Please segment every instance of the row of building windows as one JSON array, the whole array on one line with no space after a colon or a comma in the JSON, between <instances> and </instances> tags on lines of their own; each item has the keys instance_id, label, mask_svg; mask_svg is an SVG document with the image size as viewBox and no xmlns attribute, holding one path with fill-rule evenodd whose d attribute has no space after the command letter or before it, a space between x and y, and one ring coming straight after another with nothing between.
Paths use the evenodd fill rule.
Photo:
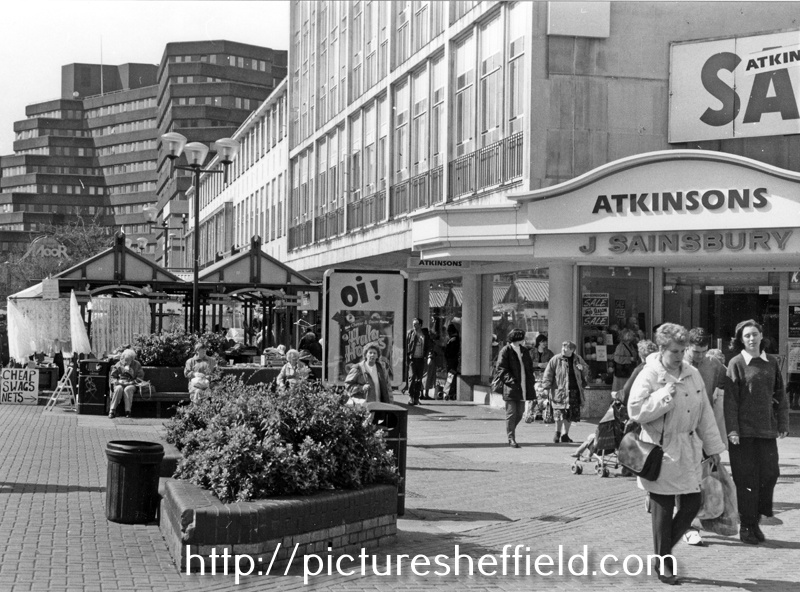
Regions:
<instances>
[{"instance_id":1,"label":"row of building windows","mask_svg":"<svg viewBox=\"0 0 800 592\"><path fill-rule=\"evenodd\" d=\"M278 176L253 193L234 205L234 243L239 244L247 244L254 235L260 236L263 242L274 240L283 236L284 226L282 222L283 214L283 205L284 177L280 173Z\"/></svg>"},{"instance_id":2,"label":"row of building windows","mask_svg":"<svg viewBox=\"0 0 800 592\"><path fill-rule=\"evenodd\" d=\"M21 165L2 169L2 173L3 177L8 177L29 174L41 173L52 174L71 174L87 176L102 176L98 169L91 167L83 167L40 165Z\"/></svg>"},{"instance_id":3,"label":"row of building windows","mask_svg":"<svg viewBox=\"0 0 800 592\"><path fill-rule=\"evenodd\" d=\"M178 84L190 83L216 83L223 82L223 79L214 77L206 76L181 76L173 77L173 81Z\"/></svg>"},{"instance_id":4,"label":"row of building windows","mask_svg":"<svg viewBox=\"0 0 800 592\"><path fill-rule=\"evenodd\" d=\"M61 109L59 110L55 110L38 113L33 113L27 116L27 119L36 119L40 118L57 119L82 119L84 115L82 110L76 109Z\"/></svg>"},{"instance_id":5,"label":"row of building windows","mask_svg":"<svg viewBox=\"0 0 800 592\"><path fill-rule=\"evenodd\" d=\"M120 228L127 234L147 234L152 231L152 227L148 224L132 224L128 225L122 225Z\"/></svg>"},{"instance_id":6,"label":"row of building windows","mask_svg":"<svg viewBox=\"0 0 800 592\"><path fill-rule=\"evenodd\" d=\"M114 134L127 133L144 130L155 129L156 127L156 119L147 119L145 120L141 120L115 124L101 127L91 130L91 137L101 137Z\"/></svg>"},{"instance_id":7,"label":"row of building windows","mask_svg":"<svg viewBox=\"0 0 800 592\"><path fill-rule=\"evenodd\" d=\"M147 109L151 109L157 107L157 102L155 98L149 98L145 99L141 99L95 108L86 111L85 117L89 119L122 113Z\"/></svg>"},{"instance_id":8,"label":"row of building windows","mask_svg":"<svg viewBox=\"0 0 800 592\"><path fill-rule=\"evenodd\" d=\"M436 182L441 186L442 168L448 160L448 126L444 116L448 85L447 65L438 49L432 57L405 76L396 79L387 98L382 94L350 115L347 126L341 126L316 141L291 161L292 191L289 220L296 225L341 207L346 199L347 203L355 202L385 189L388 168L393 185L402 184L421 175L436 174ZM449 85L452 102L449 138L454 151L449 160L466 159L477 152L523 131L524 109L524 5L513 4L495 12L461 36L453 49L453 62ZM470 161L456 178L469 177L475 164ZM498 167L502 156L489 156L484 164ZM473 186L455 190L451 184L451 194L462 195L474 190ZM387 154L387 135L391 134L391 154Z\"/></svg>"},{"instance_id":9,"label":"row of building windows","mask_svg":"<svg viewBox=\"0 0 800 592\"><path fill-rule=\"evenodd\" d=\"M58 129L36 128L37 129L25 130L15 133L15 141L32 139L40 137L91 137L91 133L87 130L63 129Z\"/></svg>"},{"instance_id":10,"label":"row of building windows","mask_svg":"<svg viewBox=\"0 0 800 592\"><path fill-rule=\"evenodd\" d=\"M156 188L156 182L152 181L153 182L147 182L124 184L112 186L108 188L108 193L111 195L117 195L133 193L150 192L155 192Z\"/></svg>"},{"instance_id":11,"label":"row of building windows","mask_svg":"<svg viewBox=\"0 0 800 592\"><path fill-rule=\"evenodd\" d=\"M202 54L198 55L181 55L169 56L168 63L185 63L198 62L224 65L269 73L272 72L272 63L267 61L258 59L232 55L216 54Z\"/></svg>"},{"instance_id":12,"label":"row of building windows","mask_svg":"<svg viewBox=\"0 0 800 592\"><path fill-rule=\"evenodd\" d=\"M0 205L0 213L26 212L29 213L49 213L69 215L107 215L109 210L105 207L101 206L85 206L62 204L32 203L34 204L15 203Z\"/></svg>"},{"instance_id":13,"label":"row of building windows","mask_svg":"<svg viewBox=\"0 0 800 592\"><path fill-rule=\"evenodd\" d=\"M115 215L120 215L137 214L142 212L144 207L150 205L142 203L136 204L130 204L115 206L111 209Z\"/></svg>"},{"instance_id":14,"label":"row of building windows","mask_svg":"<svg viewBox=\"0 0 800 592\"><path fill-rule=\"evenodd\" d=\"M103 175L112 175L130 173L154 170L156 170L156 160L148 160L146 161L141 161L129 163L119 164L111 166L102 167Z\"/></svg>"},{"instance_id":15,"label":"row of building windows","mask_svg":"<svg viewBox=\"0 0 800 592\"><path fill-rule=\"evenodd\" d=\"M11 186L4 188L4 192L11 193L21 193L42 194L49 193L54 194L77 195L105 195L105 188L100 186L77 184L79 185L57 184L31 184L27 185Z\"/></svg>"},{"instance_id":16,"label":"row of building windows","mask_svg":"<svg viewBox=\"0 0 800 592\"><path fill-rule=\"evenodd\" d=\"M157 141L153 139L151 140L145 140L141 141L118 144L110 146L98 148L97 153L98 156L107 156L132 152L137 152L147 150L153 150L157 148Z\"/></svg>"},{"instance_id":17,"label":"row of building windows","mask_svg":"<svg viewBox=\"0 0 800 592\"><path fill-rule=\"evenodd\" d=\"M231 123L227 121L214 120L208 119L183 119L178 122L180 124L180 128L197 128L220 127L230 127Z\"/></svg>"},{"instance_id":18,"label":"row of building windows","mask_svg":"<svg viewBox=\"0 0 800 592\"><path fill-rule=\"evenodd\" d=\"M230 183L235 181L254 164L267 154L282 140L286 137L286 95L284 94L267 110L239 140L241 144L240 150L230 167L228 173ZM208 206L224 189L224 180L221 175L207 175L201 179L201 208Z\"/></svg>"}]
</instances>

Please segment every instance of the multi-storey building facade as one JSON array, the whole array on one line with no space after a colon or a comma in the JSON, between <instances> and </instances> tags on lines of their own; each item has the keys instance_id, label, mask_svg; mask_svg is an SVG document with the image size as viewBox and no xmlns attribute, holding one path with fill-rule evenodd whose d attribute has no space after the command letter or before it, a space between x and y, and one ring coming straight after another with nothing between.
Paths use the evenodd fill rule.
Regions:
<instances>
[{"instance_id":1,"label":"multi-storey building facade","mask_svg":"<svg viewBox=\"0 0 800 592\"><path fill-rule=\"evenodd\" d=\"M203 267L230 250L248 246L254 236L260 237L262 248L269 255L282 261L286 258L286 235L285 212L288 158L286 81L284 80L238 129L232 137L240 143L240 151L229 168L227 181L219 174L205 174L200 176L200 263ZM191 214L189 220L193 232L194 189L190 188L187 193ZM220 170L222 166L216 157L209 163L209 168Z\"/></svg>"},{"instance_id":2,"label":"multi-storey building facade","mask_svg":"<svg viewBox=\"0 0 800 592\"><path fill-rule=\"evenodd\" d=\"M169 240L183 237L182 219L187 210L184 193L192 180L178 171L172 177L159 154L159 136L168 131L180 131L192 141L208 141L231 135L286 75L286 52L226 41L168 43L159 65L125 64L120 66L73 64L62 67L61 98L26 107L27 120L15 123L14 155L0 157L0 229L16 233L16 240L2 241L11 249L14 243L28 244L32 233L49 224L91 218L118 231L123 229L134 246L141 237L142 250L163 261L165 245L173 251L169 264L174 267L184 260L181 240Z\"/></svg>"},{"instance_id":3,"label":"multi-storey building facade","mask_svg":"<svg viewBox=\"0 0 800 592\"><path fill-rule=\"evenodd\" d=\"M172 131L182 133L189 141L202 142L212 146L215 140L232 136L237 129L280 83L286 76L287 52L228 41L205 41L167 44L158 72L158 86L159 108L157 126L159 136ZM158 156L157 207L159 220L172 228L178 228L183 215L189 212L185 194L192 184L191 174L185 171L171 170L170 163L162 149ZM163 249L166 233L160 240L159 247Z\"/></svg>"},{"instance_id":4,"label":"multi-storey building facade","mask_svg":"<svg viewBox=\"0 0 800 592\"><path fill-rule=\"evenodd\" d=\"M794 21L794 6L777 3L765 12L758 3L532 2L321 1L292 3L289 66L289 184L287 264L312 276L334 266L406 270L410 276L409 314L434 322L430 291L440 283L457 290L460 307L448 319L461 325L463 392L485 391L491 371L492 332L502 337L514 325L535 333L547 329L555 350L564 339L575 340L592 365L592 385L604 386L610 377L606 363L621 327L638 324L643 331L666 319L707 328L721 347L740 318L759 317L775 352L788 357L797 314L789 302L800 302L800 283L795 272L800 236L796 236L798 113L793 89L800 81L793 52L798 31L785 29ZM514 285L517 302L509 302L494 288ZM776 47L788 57L761 56Z\"/></svg>"}]
</instances>

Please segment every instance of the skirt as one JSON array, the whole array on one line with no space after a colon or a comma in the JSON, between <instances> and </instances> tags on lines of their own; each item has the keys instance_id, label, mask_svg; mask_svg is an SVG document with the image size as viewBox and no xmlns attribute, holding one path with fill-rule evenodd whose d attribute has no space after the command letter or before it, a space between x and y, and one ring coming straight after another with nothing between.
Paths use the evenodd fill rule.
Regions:
<instances>
[{"instance_id":1,"label":"skirt","mask_svg":"<svg viewBox=\"0 0 800 592\"><path fill-rule=\"evenodd\" d=\"M565 409L555 409L555 419L557 420L573 422L579 422L581 419L581 395L579 390L569 391L569 406Z\"/></svg>"}]
</instances>

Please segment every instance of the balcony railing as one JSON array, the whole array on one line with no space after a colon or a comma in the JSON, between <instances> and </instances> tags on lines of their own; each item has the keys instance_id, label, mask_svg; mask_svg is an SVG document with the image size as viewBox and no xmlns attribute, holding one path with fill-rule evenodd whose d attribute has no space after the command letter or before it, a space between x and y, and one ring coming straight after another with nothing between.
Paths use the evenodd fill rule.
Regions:
<instances>
[{"instance_id":1,"label":"balcony railing","mask_svg":"<svg viewBox=\"0 0 800 592\"><path fill-rule=\"evenodd\" d=\"M300 223L299 225L289 228L287 237L288 245L288 249L290 250L311 244L312 240L312 223L310 220Z\"/></svg>"},{"instance_id":2,"label":"balcony railing","mask_svg":"<svg viewBox=\"0 0 800 592\"><path fill-rule=\"evenodd\" d=\"M473 194L481 190L496 186L521 177L522 173L523 149L523 132L514 135L461 157L450 163L449 167L450 181L450 193L451 199L457 199L464 196Z\"/></svg>"},{"instance_id":3,"label":"balcony railing","mask_svg":"<svg viewBox=\"0 0 800 592\"><path fill-rule=\"evenodd\" d=\"M340 207L315 218L314 233L314 237L315 241L327 240L340 234L344 231L344 208Z\"/></svg>"},{"instance_id":4,"label":"balcony railing","mask_svg":"<svg viewBox=\"0 0 800 592\"><path fill-rule=\"evenodd\" d=\"M381 191L372 194L361 200L348 204L348 219L347 223L348 231L365 227L385 219L385 191Z\"/></svg>"},{"instance_id":5,"label":"balcony railing","mask_svg":"<svg viewBox=\"0 0 800 592\"><path fill-rule=\"evenodd\" d=\"M422 208L426 208L443 202L442 177L444 168L440 166L397 184L392 187L390 193L390 217L395 217L402 214Z\"/></svg>"}]
</instances>

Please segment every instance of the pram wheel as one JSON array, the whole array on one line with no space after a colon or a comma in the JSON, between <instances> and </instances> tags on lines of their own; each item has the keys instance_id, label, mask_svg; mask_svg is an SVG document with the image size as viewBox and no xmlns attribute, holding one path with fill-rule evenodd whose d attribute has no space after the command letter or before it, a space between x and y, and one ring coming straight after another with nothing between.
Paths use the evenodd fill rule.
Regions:
<instances>
[{"instance_id":1,"label":"pram wheel","mask_svg":"<svg viewBox=\"0 0 800 592\"><path fill-rule=\"evenodd\" d=\"M608 469L604 467L600 476L602 477L600 478L605 478L609 477L610 473L609 469Z\"/></svg>"},{"instance_id":2,"label":"pram wheel","mask_svg":"<svg viewBox=\"0 0 800 592\"><path fill-rule=\"evenodd\" d=\"M598 461L595 465L595 472L598 476L603 477L604 475L603 476L604 471L607 471L602 463Z\"/></svg>"},{"instance_id":3,"label":"pram wheel","mask_svg":"<svg viewBox=\"0 0 800 592\"><path fill-rule=\"evenodd\" d=\"M582 467L578 461L575 461L571 466L571 472L576 475L581 475L583 471Z\"/></svg>"}]
</instances>

